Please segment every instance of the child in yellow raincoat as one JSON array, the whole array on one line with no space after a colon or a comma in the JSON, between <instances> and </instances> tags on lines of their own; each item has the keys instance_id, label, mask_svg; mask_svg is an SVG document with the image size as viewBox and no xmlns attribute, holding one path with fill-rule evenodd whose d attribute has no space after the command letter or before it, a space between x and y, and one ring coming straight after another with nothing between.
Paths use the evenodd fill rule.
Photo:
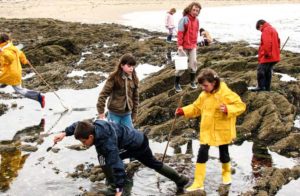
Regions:
<instances>
[{"instance_id":1,"label":"child in yellow raincoat","mask_svg":"<svg viewBox=\"0 0 300 196\"><path fill-rule=\"evenodd\" d=\"M231 167L228 146L236 136L236 117L245 111L246 107L245 103L243 103L240 97L234 92L229 89L225 83L220 81L220 79L215 71L211 69L203 69L198 77L198 82L201 86L203 90L195 101L191 104L182 108L179 108L175 111L177 116L183 115L188 118L192 118L201 116L200 131L200 144L194 176L194 181L192 185L186 189L189 191L204 190L204 182L206 171L206 163L208 159L208 153L210 146L219 146L220 160L222 163L222 176L223 184L231 184Z\"/></svg>"},{"instance_id":2,"label":"child in yellow raincoat","mask_svg":"<svg viewBox=\"0 0 300 196\"><path fill-rule=\"evenodd\" d=\"M27 88L22 88L21 84L22 82L22 68L21 63L24 64L28 64L29 61L27 59L23 52L18 49L18 48L14 46L9 37L7 34L3 33L4 34L0 34L0 84L5 85L11 85L16 92L28 98L35 100L39 102L42 108L44 108L45 104L45 97L38 92L26 89Z\"/></svg>"}]
</instances>

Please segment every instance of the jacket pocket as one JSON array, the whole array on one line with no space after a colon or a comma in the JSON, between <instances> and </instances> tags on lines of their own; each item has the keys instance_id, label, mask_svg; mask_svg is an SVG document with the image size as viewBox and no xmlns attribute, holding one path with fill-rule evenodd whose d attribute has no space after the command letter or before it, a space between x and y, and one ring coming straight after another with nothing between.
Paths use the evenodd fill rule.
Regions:
<instances>
[{"instance_id":1,"label":"jacket pocket","mask_svg":"<svg viewBox=\"0 0 300 196\"><path fill-rule=\"evenodd\" d=\"M229 119L216 119L215 122L215 129L216 131L221 130L230 130L231 126L231 120Z\"/></svg>"}]
</instances>

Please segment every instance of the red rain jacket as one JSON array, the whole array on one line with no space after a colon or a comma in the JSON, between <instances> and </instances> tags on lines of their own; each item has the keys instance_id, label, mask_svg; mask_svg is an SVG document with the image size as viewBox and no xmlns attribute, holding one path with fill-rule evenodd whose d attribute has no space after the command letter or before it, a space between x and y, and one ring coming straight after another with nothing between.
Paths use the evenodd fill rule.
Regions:
<instances>
[{"instance_id":1,"label":"red rain jacket","mask_svg":"<svg viewBox=\"0 0 300 196\"><path fill-rule=\"evenodd\" d=\"M279 39L277 31L268 23L264 23L261 30L262 32L261 37L261 41L260 46L258 52L258 60L259 64L274 62L279 62L280 60L280 39Z\"/></svg>"},{"instance_id":2,"label":"red rain jacket","mask_svg":"<svg viewBox=\"0 0 300 196\"><path fill-rule=\"evenodd\" d=\"M192 49L197 47L197 40L199 29L199 22L198 18L194 17L193 17L189 14L185 16L179 21L178 29L178 33L177 38L178 39L177 44L179 46L183 46L184 49Z\"/></svg>"}]
</instances>

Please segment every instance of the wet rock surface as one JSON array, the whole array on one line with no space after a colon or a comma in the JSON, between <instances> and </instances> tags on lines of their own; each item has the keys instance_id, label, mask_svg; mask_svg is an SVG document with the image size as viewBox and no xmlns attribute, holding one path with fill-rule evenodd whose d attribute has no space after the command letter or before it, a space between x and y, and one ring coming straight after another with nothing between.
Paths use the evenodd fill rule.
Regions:
<instances>
[{"instance_id":1,"label":"wet rock surface","mask_svg":"<svg viewBox=\"0 0 300 196\"><path fill-rule=\"evenodd\" d=\"M250 191L242 195L276 195L277 191L285 184L286 184L292 180L296 179L300 177L300 165L296 166L291 169L284 169L270 168L266 168L262 171L261 175L265 177L259 179L254 187L255 191Z\"/></svg>"},{"instance_id":2,"label":"wet rock surface","mask_svg":"<svg viewBox=\"0 0 300 196\"><path fill-rule=\"evenodd\" d=\"M15 45L24 44L23 50L36 69L51 85L54 89L63 88L83 89L96 87L99 82L105 78L96 73L91 73L87 74L82 77L72 78L66 76L74 70L82 70L96 72L109 72L113 70L115 62L117 62L121 55L130 52L137 58L139 63L147 63L155 65L161 65L166 63L164 51L167 48L176 48L173 46L169 45L163 40L156 37L163 35L162 33L151 32L141 29L137 29L116 24L108 24L96 25L77 23L68 23L50 19L29 19L21 20L15 19L9 20L1 18L0 25L1 32L9 32L14 39ZM53 89L49 89L44 85L40 85L42 81L36 75L24 81L24 85L31 88L43 91L48 91ZM24 74L32 71L25 68ZM78 79L83 80L78 84ZM144 41L138 41L144 37Z\"/></svg>"},{"instance_id":3,"label":"wet rock surface","mask_svg":"<svg viewBox=\"0 0 300 196\"><path fill-rule=\"evenodd\" d=\"M113 70L115 62L125 53L131 52L137 59L138 63L147 63L157 66L165 66L160 71L141 81L140 89L140 104L136 126L155 141L166 141L175 118L174 113L181 95L183 98L183 106L192 103L198 96L201 91L200 88L192 90L189 85L189 74L185 73L180 80L185 91L176 94L173 87L174 83L174 67L173 62L166 58L169 52L176 51L176 44L169 44L158 36L166 36L161 33L138 29L115 24L106 24L96 25L76 23L70 23L49 19L26 19L22 20L1 18L0 25L0 32L10 32L16 44L24 44L23 50L36 69L42 76L54 89L49 89L40 79L37 75L25 80L23 85L29 88L46 92L63 88L82 89L93 88L106 78L102 74ZM282 51L282 60L273 67L275 72L286 73L296 78L298 81L282 82L279 75L273 75L271 92L251 92L247 90L247 86L256 86L257 49L251 47L244 41L228 43L216 43L210 46L198 48L197 58L200 70L207 67L215 69L230 88L239 94L247 105L247 111L238 118L237 122L238 136L236 145L247 140L260 141L264 147L288 157L299 157L299 129L294 127L294 119L300 112L300 54L286 51ZM258 170L259 177L255 184L254 191L249 191L244 195L275 195L278 190L292 179L299 179L299 166L289 169L280 169L273 167L268 158L266 151L260 145L257 160L265 160L263 168ZM179 146L199 137L199 119L185 119L181 117L177 119L172 135L170 145L180 152ZM104 179L100 167L89 165L78 166L75 172L68 176L75 178L79 177L88 178L94 182ZM193 178L191 157L179 157L183 155L176 155L166 158L166 162L181 172ZM14 137L13 141L32 143L31 148L36 142L41 141L40 132L41 126L23 130ZM0 151L7 152L14 152L20 150L20 144L0 144ZM67 77L74 70L83 70L87 72L84 76ZM13 99L15 96L0 92L0 99ZM11 107L0 103L0 116ZM23 75L33 72L29 67L24 67ZM81 150L87 150L79 146L71 146L70 149ZM84 191L86 195L100 194L96 191L90 192ZM226 189L221 189L219 194L226 195ZM60 173L59 168L54 171ZM161 159L161 154L156 156Z\"/></svg>"},{"instance_id":4,"label":"wet rock surface","mask_svg":"<svg viewBox=\"0 0 300 196\"><path fill-rule=\"evenodd\" d=\"M66 146L66 148L73 150L80 151L85 150L88 148L86 146L79 144L74 145Z\"/></svg>"},{"instance_id":5,"label":"wet rock surface","mask_svg":"<svg viewBox=\"0 0 300 196\"><path fill-rule=\"evenodd\" d=\"M0 116L4 114L8 109L7 105L1 103L0 106Z\"/></svg>"}]
</instances>

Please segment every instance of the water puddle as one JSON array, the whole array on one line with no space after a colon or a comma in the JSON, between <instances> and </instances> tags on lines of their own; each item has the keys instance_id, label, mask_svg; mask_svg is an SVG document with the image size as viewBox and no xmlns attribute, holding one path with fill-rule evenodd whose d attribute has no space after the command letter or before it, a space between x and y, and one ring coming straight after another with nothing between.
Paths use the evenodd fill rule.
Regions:
<instances>
[{"instance_id":1,"label":"water puddle","mask_svg":"<svg viewBox=\"0 0 300 196\"><path fill-rule=\"evenodd\" d=\"M276 195L279 196L296 195L300 195L300 189L299 191L300 183L300 177L299 179L290 181L288 184L283 186L282 189L278 191Z\"/></svg>"},{"instance_id":2,"label":"water puddle","mask_svg":"<svg viewBox=\"0 0 300 196\"><path fill-rule=\"evenodd\" d=\"M294 122L294 127L299 128L300 130L300 115L297 115Z\"/></svg>"},{"instance_id":3,"label":"water puddle","mask_svg":"<svg viewBox=\"0 0 300 196\"><path fill-rule=\"evenodd\" d=\"M300 4L260 4L258 5L241 5L229 6L207 7L201 11L201 13L198 17L202 27L210 32L211 36L218 41L224 42L242 40L249 42L252 46L257 47L257 43L260 38L260 32L255 30L255 24L260 17L265 19L280 32L280 37L283 43L289 36L290 38L285 47L286 50L290 50L296 52L300 52L299 41L299 31L300 25L299 21L300 13L296 10L300 10ZM164 19L166 14L166 10L159 11L145 11L133 12L123 15L121 23L122 24L139 28L144 28L153 31L158 31L167 33L167 29L165 28ZM177 25L182 16L182 10L178 10L174 15L174 23ZM250 33L244 33L246 32L252 32Z\"/></svg>"},{"instance_id":4,"label":"water puddle","mask_svg":"<svg viewBox=\"0 0 300 196\"><path fill-rule=\"evenodd\" d=\"M98 164L94 147L87 150L79 151L71 150L66 147L80 143L72 137L68 137L54 147L60 150L56 153L51 151L46 152L47 148L53 145L53 138L55 134L61 131L72 122L87 119L95 119L97 114L95 105L100 91L103 86L104 82L96 88L85 90L77 90L63 89L56 92L71 109L66 112L52 92L46 93L46 108L42 111L37 103L29 99L19 98L11 100L0 100L5 104L10 105L15 101L18 107L14 109L10 108L4 115L0 116L0 193L7 195L75 195L82 194L84 190L90 190L93 186L89 179L85 179L79 178L75 180L66 176L74 171L76 166L80 164L91 163ZM299 163L293 159L289 159L272 152L271 152L262 145L247 141L240 145L232 145L230 148L230 153L234 170L233 181L230 191L230 195L237 195L251 188L255 179L259 176L260 167L268 167L272 166L282 168L288 167L290 168ZM154 171L144 167L141 167L134 176L133 180L132 195L175 195L175 184L169 180L162 176L157 176ZM219 155L218 148L211 147L210 152L210 158L207 164L207 172L205 184L205 190L208 195L218 195L217 191L220 185L221 179L221 165L218 159ZM175 148L168 147L167 155L174 155L174 153L190 153L194 155L192 159L190 176L192 179L193 173L193 167L195 163L199 146L198 140L191 140L188 144ZM147 76L147 74L159 71L163 67L155 67L146 64L137 66L137 71L141 80ZM161 143L150 141L150 145L154 153L162 153L166 145L166 142ZM12 93L11 86L0 90L1 92Z\"/></svg>"}]
</instances>

